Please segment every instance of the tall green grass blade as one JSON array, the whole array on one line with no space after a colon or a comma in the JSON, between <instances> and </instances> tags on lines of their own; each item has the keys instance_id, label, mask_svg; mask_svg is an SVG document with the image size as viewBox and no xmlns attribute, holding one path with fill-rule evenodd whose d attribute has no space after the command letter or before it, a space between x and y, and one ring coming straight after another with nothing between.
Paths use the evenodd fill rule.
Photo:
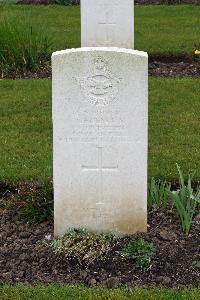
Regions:
<instances>
[{"instance_id":1,"label":"tall green grass blade","mask_svg":"<svg viewBox=\"0 0 200 300\"><path fill-rule=\"evenodd\" d=\"M34 71L46 62L50 57L51 52L50 49L52 42L51 38L47 30L40 24L33 23L32 25L30 16L26 14L22 14L21 17L11 14L6 17L0 19L0 71L3 76L8 75L12 75L12 73Z\"/></svg>"},{"instance_id":2,"label":"tall green grass blade","mask_svg":"<svg viewBox=\"0 0 200 300\"><path fill-rule=\"evenodd\" d=\"M160 207L161 205L165 205L164 206L168 203L170 193L171 185L172 184L165 182L167 181L162 182L161 180L154 180L156 179L152 177L148 186L148 204L149 208L153 206Z\"/></svg>"}]
</instances>

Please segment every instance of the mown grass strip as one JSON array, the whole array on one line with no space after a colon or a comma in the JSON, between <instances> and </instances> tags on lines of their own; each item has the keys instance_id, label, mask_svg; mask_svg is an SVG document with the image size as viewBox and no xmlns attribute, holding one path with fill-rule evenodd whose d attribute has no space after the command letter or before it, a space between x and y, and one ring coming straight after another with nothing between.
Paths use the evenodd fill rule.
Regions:
<instances>
[{"instance_id":1,"label":"mown grass strip","mask_svg":"<svg viewBox=\"0 0 200 300\"><path fill-rule=\"evenodd\" d=\"M4 285L0 287L1 300L7 300L11 299L20 300L30 300L28 299L46 300L44 299L52 300L56 299L61 300L71 299L92 300L107 300L105 299L114 300L126 300L130 299L139 300L182 300L199 299L200 293L198 289L185 289L181 290L163 289L141 289L137 288L130 291L123 289L118 289L114 290L89 288L76 286L64 286L54 284L46 286L42 285L33 286L25 285L20 285L14 286Z\"/></svg>"},{"instance_id":2,"label":"mown grass strip","mask_svg":"<svg viewBox=\"0 0 200 300\"><path fill-rule=\"evenodd\" d=\"M38 178L46 178L52 174L52 136L51 113L51 82L47 80L19 80L17 81L8 80L0 82L0 116L1 120L0 125L0 138L1 142L0 151L0 181L5 181L7 178L9 181L22 180L27 178L31 179Z\"/></svg>"},{"instance_id":3,"label":"mown grass strip","mask_svg":"<svg viewBox=\"0 0 200 300\"><path fill-rule=\"evenodd\" d=\"M178 173L176 169L176 163L178 163L185 174L191 173L194 174L194 179L200 179L200 150L200 133L199 129L200 119L200 105L199 98L200 80L188 79L150 79L149 92L149 165L148 163L150 177L165 178L168 180L178 179Z\"/></svg>"},{"instance_id":4,"label":"mown grass strip","mask_svg":"<svg viewBox=\"0 0 200 300\"><path fill-rule=\"evenodd\" d=\"M14 182L29 179L46 178L52 175L52 133L51 110L51 80L4 80L0 82L0 138L1 142L0 149L0 181L5 181ZM160 79L150 78L149 83L149 160L148 164L149 170L149 176L159 178L164 178L168 180L178 180L178 175L176 165L177 162L186 175L191 171L194 173L194 179L200 179L200 133L199 129L200 119L200 103L199 98L200 80L196 79Z\"/></svg>"},{"instance_id":5,"label":"mown grass strip","mask_svg":"<svg viewBox=\"0 0 200 300\"><path fill-rule=\"evenodd\" d=\"M172 54L177 55L185 53L192 54L194 53L194 44L199 42L200 38L199 33L199 23L200 7L193 5L170 6L164 5L158 6L135 6L135 49L146 51L150 54ZM35 23L44 24L46 28L53 35L54 41L52 50L58 50L67 48L80 47L80 7L70 7L54 5L47 6L19 5L8 5L1 8L0 17L12 14L21 17L26 16Z\"/></svg>"}]
</instances>

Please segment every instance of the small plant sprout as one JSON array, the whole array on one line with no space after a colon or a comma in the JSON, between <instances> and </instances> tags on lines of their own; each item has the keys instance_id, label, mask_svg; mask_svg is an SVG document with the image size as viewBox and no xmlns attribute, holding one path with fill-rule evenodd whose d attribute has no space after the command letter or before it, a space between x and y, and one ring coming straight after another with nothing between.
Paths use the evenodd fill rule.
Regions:
<instances>
[{"instance_id":1,"label":"small plant sprout","mask_svg":"<svg viewBox=\"0 0 200 300\"><path fill-rule=\"evenodd\" d=\"M171 184L166 182L167 181L156 180L156 179L152 177L150 182L148 186L148 204L149 208L153 206L159 207L162 205L166 205L170 195Z\"/></svg>"},{"instance_id":2,"label":"small plant sprout","mask_svg":"<svg viewBox=\"0 0 200 300\"><path fill-rule=\"evenodd\" d=\"M197 208L197 206L200 201L200 188L198 187L196 193L193 189L191 185L191 178L189 175L187 186L185 186L185 184L184 177L179 165L177 163L177 167L180 179L180 189L172 192L172 199L178 215L181 221L181 224L183 232L187 235L189 234L194 216Z\"/></svg>"},{"instance_id":3,"label":"small plant sprout","mask_svg":"<svg viewBox=\"0 0 200 300\"><path fill-rule=\"evenodd\" d=\"M126 256L135 260L136 264L137 267L144 271L145 271L151 268L152 262L152 258L155 253L155 249L153 243L146 241L143 239L139 239L137 240L131 241L123 248L122 253Z\"/></svg>"}]
</instances>

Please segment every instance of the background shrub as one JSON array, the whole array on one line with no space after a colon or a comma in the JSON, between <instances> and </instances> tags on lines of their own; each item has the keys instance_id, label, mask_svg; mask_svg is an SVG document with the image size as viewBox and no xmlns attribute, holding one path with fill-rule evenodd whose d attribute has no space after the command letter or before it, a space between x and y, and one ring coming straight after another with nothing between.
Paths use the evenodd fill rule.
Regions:
<instances>
[{"instance_id":1,"label":"background shrub","mask_svg":"<svg viewBox=\"0 0 200 300\"><path fill-rule=\"evenodd\" d=\"M14 72L16 73L20 72L35 71L48 60L50 59L50 54L51 38L49 34L45 28L41 24L31 23L30 18L26 15L18 16L10 15L5 18L1 18L0 23L0 68L1 76L3 77L10 74Z\"/></svg>"}]
</instances>

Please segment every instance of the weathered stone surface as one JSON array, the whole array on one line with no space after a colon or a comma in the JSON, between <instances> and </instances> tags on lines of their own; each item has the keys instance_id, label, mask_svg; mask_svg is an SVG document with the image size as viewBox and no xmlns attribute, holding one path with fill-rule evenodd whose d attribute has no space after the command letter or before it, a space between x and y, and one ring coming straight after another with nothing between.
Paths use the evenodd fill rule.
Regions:
<instances>
[{"instance_id":1,"label":"weathered stone surface","mask_svg":"<svg viewBox=\"0 0 200 300\"><path fill-rule=\"evenodd\" d=\"M147 54L139 51L115 48L82 48L55 52L52 58L53 80L53 116L54 138L54 190L55 212L55 235L62 235L68 228L81 227L96 231L117 231L123 233L133 233L146 230L147 210L146 206L147 188L147 124L148 116L147 107L148 95L147 86L148 76L147 72L148 64Z\"/></svg>"},{"instance_id":2,"label":"weathered stone surface","mask_svg":"<svg viewBox=\"0 0 200 300\"><path fill-rule=\"evenodd\" d=\"M120 47L133 49L134 45L134 0L81 0L81 43L82 47Z\"/></svg>"}]
</instances>

